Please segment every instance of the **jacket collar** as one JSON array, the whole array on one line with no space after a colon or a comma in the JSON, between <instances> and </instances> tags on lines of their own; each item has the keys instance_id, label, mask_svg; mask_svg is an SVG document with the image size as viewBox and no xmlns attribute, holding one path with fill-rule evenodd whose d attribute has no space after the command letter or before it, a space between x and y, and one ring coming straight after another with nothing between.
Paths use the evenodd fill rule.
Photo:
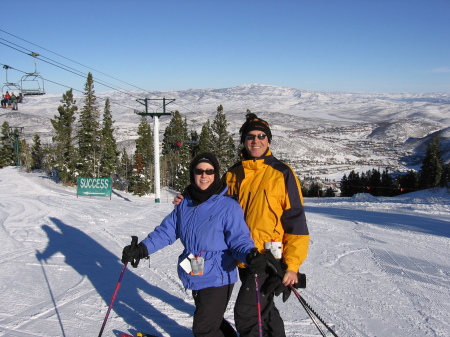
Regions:
<instances>
[{"instance_id":1,"label":"jacket collar","mask_svg":"<svg viewBox=\"0 0 450 337\"><path fill-rule=\"evenodd\" d=\"M274 159L273 155L270 149L271 148L268 148L264 155L260 157L252 157L250 156L245 148L243 148L240 153L241 161L253 161L264 160L264 163L268 164L269 163Z\"/></svg>"},{"instance_id":2,"label":"jacket collar","mask_svg":"<svg viewBox=\"0 0 450 337\"><path fill-rule=\"evenodd\" d=\"M228 188L228 186L229 185L223 184L219 193L214 194L209 198L205 201L202 203L207 203L212 202L223 196L227 192ZM192 205L193 201L191 196L187 193L186 188L183 194L188 205Z\"/></svg>"}]
</instances>

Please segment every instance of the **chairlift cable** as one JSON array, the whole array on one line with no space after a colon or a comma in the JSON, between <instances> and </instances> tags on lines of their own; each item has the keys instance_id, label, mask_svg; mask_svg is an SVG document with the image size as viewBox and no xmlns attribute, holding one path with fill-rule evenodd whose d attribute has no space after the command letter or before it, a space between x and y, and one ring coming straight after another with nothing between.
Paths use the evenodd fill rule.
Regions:
<instances>
[{"instance_id":1,"label":"chairlift cable","mask_svg":"<svg viewBox=\"0 0 450 337\"><path fill-rule=\"evenodd\" d=\"M39 56L39 60L45 62L54 66L72 73L81 77L86 78L87 74L83 73L80 71L65 65L61 63L41 55L37 55L36 57ZM139 98L140 97L136 96L130 91L117 87L115 87L111 84L95 78L95 82L106 87L126 94L131 96L135 98ZM10 46L2 42L0 42L0 43L25 54L33 56L31 50L28 50L30 53L25 52L18 49ZM26 48L20 46L4 39L0 38L0 39L26 50ZM51 61L46 61L45 59L49 60ZM51 62L56 62L57 64L53 63ZM63 66L56 65L59 64Z\"/></svg>"},{"instance_id":2,"label":"chairlift cable","mask_svg":"<svg viewBox=\"0 0 450 337\"><path fill-rule=\"evenodd\" d=\"M98 79L95 79L94 82L104 86L105 87L121 92L134 97L139 98L138 96L134 96L131 92L117 87L115 87L111 84L102 81ZM45 62L54 66L72 73L79 76L83 78L87 78L87 74L84 74L75 69L73 70L69 70L74 68L64 68L58 65L40 58L39 59L44 62Z\"/></svg>"},{"instance_id":3,"label":"chairlift cable","mask_svg":"<svg viewBox=\"0 0 450 337\"><path fill-rule=\"evenodd\" d=\"M27 54L27 53L11 46L4 43L0 41L0 44L2 44L8 47L16 50L22 53ZM0 38L0 39L5 40L1 38ZM9 42L8 40L7 42Z\"/></svg>"},{"instance_id":4,"label":"chairlift cable","mask_svg":"<svg viewBox=\"0 0 450 337\"><path fill-rule=\"evenodd\" d=\"M10 35L16 38L31 44L42 49L54 54L65 59L82 66L91 70L93 70L99 73L116 80L120 82L124 83L138 89L149 93L152 94L151 92L145 89L136 86L127 82L123 81L119 79L97 70L93 68L89 67L71 59L57 53L45 48L26 40L12 34L1 29L0 30L0 31Z\"/></svg>"},{"instance_id":5,"label":"chairlift cable","mask_svg":"<svg viewBox=\"0 0 450 337\"><path fill-rule=\"evenodd\" d=\"M79 90L63 84L56 82L46 78L43 78L45 81L50 82L57 85L67 88L71 89L82 94L84 94L84 91ZM110 100L110 103L113 104L126 108L134 110L135 108L122 104L114 102ZM0 62L0 66L8 66L9 68L25 74L27 74L26 72L15 68L5 64L1 63ZM99 97L97 96L98 99L102 101L106 101L106 98Z\"/></svg>"},{"instance_id":6,"label":"chairlift cable","mask_svg":"<svg viewBox=\"0 0 450 337\"><path fill-rule=\"evenodd\" d=\"M21 40L43 49L63 58L75 63L104 75L141 90L148 93L155 94L149 91L133 85L97 70L70 59L52 51L21 38L1 29L0 30L1 31ZM69 70L68 69L72 69L79 73L84 74L82 72L51 59L41 55L38 55L41 57L39 59L45 62L55 66L79 76L86 77L88 74L81 75ZM140 97L135 96L132 92L118 87L112 87L111 88L112 84L102 81L96 78L95 82L114 90L123 92L135 98L139 99ZM66 69L44 60L43 58L50 60L68 68ZM2 38L1 39L17 46L23 49L27 50L27 49ZM11 48L21 52L25 54L30 55L29 54L0 42L1 43ZM151 103L152 105L157 106L157 103ZM33 51L29 50L30 54Z\"/></svg>"},{"instance_id":7,"label":"chairlift cable","mask_svg":"<svg viewBox=\"0 0 450 337\"><path fill-rule=\"evenodd\" d=\"M84 67L97 72L113 79L149 93L154 95L154 93L136 86L129 83L116 78L93 68L89 67L71 59L50 50L33 43L1 29L0 31L8 34L16 38L35 46L68 60L72 62L80 65ZM82 77L86 77L87 75L71 67L65 65L59 62L46 57L41 55L39 55L40 60L59 68L65 70L74 74ZM128 94L136 98L141 98L136 96L135 96L129 91L116 87L111 87L109 83L106 82L104 83L97 79L94 81L108 88ZM178 103L174 103L174 104L191 112L194 113L196 112L187 107ZM27 50L26 48L20 46L2 38L0 39L8 42L23 49ZM1 42L0 43L25 54L30 55L27 53L7 45ZM47 59L51 61L66 67L64 68L48 61L44 60L43 58ZM30 53L33 51L29 50ZM68 70L70 69L75 71Z\"/></svg>"}]
</instances>

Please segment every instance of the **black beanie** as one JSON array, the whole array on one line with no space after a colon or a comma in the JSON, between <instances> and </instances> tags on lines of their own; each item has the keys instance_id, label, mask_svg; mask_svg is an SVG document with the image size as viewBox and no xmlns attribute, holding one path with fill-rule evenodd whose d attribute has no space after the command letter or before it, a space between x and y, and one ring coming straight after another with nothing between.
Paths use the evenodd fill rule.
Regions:
<instances>
[{"instance_id":1,"label":"black beanie","mask_svg":"<svg viewBox=\"0 0 450 337\"><path fill-rule=\"evenodd\" d=\"M246 121L242 126L239 131L241 137L240 141L242 145L245 141L245 138L247 134L251 131L256 130L264 132L267 135L269 143L271 143L272 137L271 131L267 122L259 118L253 113L248 113L246 116Z\"/></svg>"},{"instance_id":2,"label":"black beanie","mask_svg":"<svg viewBox=\"0 0 450 337\"><path fill-rule=\"evenodd\" d=\"M220 165L218 161L214 155L211 153L205 152L200 154L193 158L190 165L190 182L191 184L195 184L194 175L193 171L198 164L202 162L205 162L211 164L214 168L214 174L215 178L214 181L219 183L220 179Z\"/></svg>"}]
</instances>

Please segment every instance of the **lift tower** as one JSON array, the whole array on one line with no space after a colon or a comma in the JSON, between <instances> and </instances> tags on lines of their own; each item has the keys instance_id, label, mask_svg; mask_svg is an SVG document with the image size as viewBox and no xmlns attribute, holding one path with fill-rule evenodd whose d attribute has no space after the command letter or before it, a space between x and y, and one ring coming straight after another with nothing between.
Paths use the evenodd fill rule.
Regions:
<instances>
[{"instance_id":1,"label":"lift tower","mask_svg":"<svg viewBox=\"0 0 450 337\"><path fill-rule=\"evenodd\" d=\"M160 99L153 99L145 98L135 100L146 107L144 112L135 110L135 113L142 116L151 116L154 120L154 154L155 184L155 203L160 203L160 162L159 139L159 117L168 115L172 114L166 112L166 106L171 103L175 101L175 99L168 99L164 98ZM163 101L162 109L163 107L163 112L148 112L148 101Z\"/></svg>"}]
</instances>

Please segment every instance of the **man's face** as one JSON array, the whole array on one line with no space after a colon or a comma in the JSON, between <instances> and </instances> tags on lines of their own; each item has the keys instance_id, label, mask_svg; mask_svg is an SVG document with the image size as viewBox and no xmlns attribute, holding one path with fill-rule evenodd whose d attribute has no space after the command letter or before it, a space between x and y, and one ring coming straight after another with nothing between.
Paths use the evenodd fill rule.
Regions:
<instances>
[{"instance_id":1,"label":"man's face","mask_svg":"<svg viewBox=\"0 0 450 337\"><path fill-rule=\"evenodd\" d=\"M255 130L251 131L247 134L244 142L244 146L251 157L260 157L266 152L270 145L267 135L263 132ZM261 135L265 136L264 139L259 139L263 137ZM255 139L250 139L253 138Z\"/></svg>"}]
</instances>

